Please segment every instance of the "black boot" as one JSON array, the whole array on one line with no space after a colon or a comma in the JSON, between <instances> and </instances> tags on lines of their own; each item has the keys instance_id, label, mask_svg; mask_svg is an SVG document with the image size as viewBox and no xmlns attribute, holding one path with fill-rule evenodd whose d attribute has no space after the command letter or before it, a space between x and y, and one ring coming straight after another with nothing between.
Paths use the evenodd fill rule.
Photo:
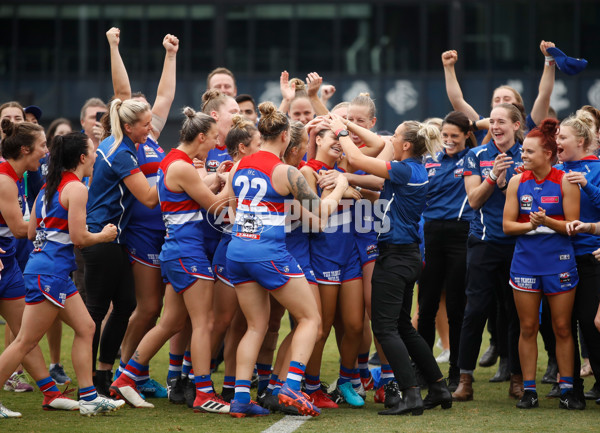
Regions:
<instances>
[{"instance_id":1,"label":"black boot","mask_svg":"<svg viewBox=\"0 0 600 433\"><path fill-rule=\"evenodd\" d=\"M482 356L480 359L479 364L482 367L489 367L495 365L498 359L499 354L495 345L490 343L490 345L486 351Z\"/></svg>"},{"instance_id":2,"label":"black boot","mask_svg":"<svg viewBox=\"0 0 600 433\"><path fill-rule=\"evenodd\" d=\"M112 383L112 379L113 375L112 371L108 370L96 370L96 374L93 378L93 382L98 394L102 395L106 397L110 397L110 387Z\"/></svg>"},{"instance_id":3,"label":"black boot","mask_svg":"<svg viewBox=\"0 0 600 433\"><path fill-rule=\"evenodd\" d=\"M423 401L424 405L424 409L432 409L441 404L442 409L448 409L452 407L452 396L444 379L440 380L442 381L435 382L429 385L429 391L427 395Z\"/></svg>"},{"instance_id":4,"label":"black boot","mask_svg":"<svg viewBox=\"0 0 600 433\"><path fill-rule=\"evenodd\" d=\"M596 400L600 399L600 385L597 381L591 389L584 394L586 400Z\"/></svg>"},{"instance_id":5,"label":"black boot","mask_svg":"<svg viewBox=\"0 0 600 433\"><path fill-rule=\"evenodd\" d=\"M500 360L496 374L491 378L490 377L489 382L502 382L510 380L510 373L508 363L508 358L500 358Z\"/></svg>"},{"instance_id":6,"label":"black boot","mask_svg":"<svg viewBox=\"0 0 600 433\"><path fill-rule=\"evenodd\" d=\"M557 379L558 369L557 361L555 357L549 357L546 371L542 379L542 383L547 384L552 384L557 383Z\"/></svg>"},{"instance_id":7,"label":"black boot","mask_svg":"<svg viewBox=\"0 0 600 433\"><path fill-rule=\"evenodd\" d=\"M414 415L423 415L424 406L419 387L415 387L413 388L409 388L403 391L402 400L392 408L378 413L381 415L399 415L411 413Z\"/></svg>"}]
</instances>

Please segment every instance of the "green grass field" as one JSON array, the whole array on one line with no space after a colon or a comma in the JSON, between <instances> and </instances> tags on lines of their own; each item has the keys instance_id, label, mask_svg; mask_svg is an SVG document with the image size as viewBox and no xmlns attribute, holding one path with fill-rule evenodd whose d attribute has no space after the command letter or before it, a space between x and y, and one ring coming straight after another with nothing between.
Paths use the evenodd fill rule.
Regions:
<instances>
[{"instance_id":1,"label":"green grass field","mask_svg":"<svg viewBox=\"0 0 600 433\"><path fill-rule=\"evenodd\" d=\"M451 432L596 432L600 430L600 407L591 400L585 411L572 412L558 409L558 401L542 398L550 389L550 385L539 384L540 408L527 411L515 409L515 401L507 397L508 383L492 384L487 381L495 372L495 367L477 369L475 373L475 400L467 403L455 403L452 409L443 411L439 408L425 412L423 416L383 417L377 415L377 411L383 409L382 405L373 403L373 392L368 392L367 403L363 409L342 408L335 410L325 410L320 417L308 420L296 432ZM171 404L165 399L152 399L155 409L132 409L127 406L112 415L83 418L78 413L50 412L41 410L42 394L38 392L19 394L0 390L0 399L6 406L23 414L21 419L0 420L0 432L137 432L261 432L281 419L282 415L248 419L236 419L222 415L195 414L190 408ZM322 377L325 381L332 381L338 376L338 354L331 336L324 357ZM158 380L165 380L168 363L168 350L165 346L151 362L151 376ZM65 324L62 355L67 373L74 379L72 367L69 361L72 332ZM540 381L546 367L546 356L542 349L538 369L538 381ZM222 368L212 376L219 391L223 378ZM45 339L40 343L47 358L48 351ZM593 386L593 379L586 378L586 390ZM288 331L287 320L284 318L282 335ZM0 341L3 341L4 326L0 326ZM447 364L442 364L442 371L447 374ZM544 348L540 339L539 347Z\"/></svg>"}]
</instances>

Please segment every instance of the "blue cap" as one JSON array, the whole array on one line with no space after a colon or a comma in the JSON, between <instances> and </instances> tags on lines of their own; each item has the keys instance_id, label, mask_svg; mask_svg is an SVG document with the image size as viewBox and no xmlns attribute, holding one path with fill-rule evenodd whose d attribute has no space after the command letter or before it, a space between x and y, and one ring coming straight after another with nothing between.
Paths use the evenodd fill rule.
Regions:
<instances>
[{"instance_id":1,"label":"blue cap","mask_svg":"<svg viewBox=\"0 0 600 433\"><path fill-rule=\"evenodd\" d=\"M24 112L27 113L33 114L34 116L37 120L39 122L42 116L42 111L40 107L33 105L24 108Z\"/></svg>"},{"instance_id":2,"label":"blue cap","mask_svg":"<svg viewBox=\"0 0 600 433\"><path fill-rule=\"evenodd\" d=\"M580 59L569 57L556 47L547 48L547 52L554 57L557 67L563 72L569 75L575 75L579 73L584 69L585 69L588 63L586 59Z\"/></svg>"}]
</instances>

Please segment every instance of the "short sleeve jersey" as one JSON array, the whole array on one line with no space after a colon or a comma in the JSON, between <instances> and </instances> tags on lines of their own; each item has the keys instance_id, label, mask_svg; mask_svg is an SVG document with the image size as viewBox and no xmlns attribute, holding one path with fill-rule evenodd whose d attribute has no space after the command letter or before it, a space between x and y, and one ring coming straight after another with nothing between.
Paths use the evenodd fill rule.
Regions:
<instances>
[{"instance_id":1,"label":"short sleeve jersey","mask_svg":"<svg viewBox=\"0 0 600 433\"><path fill-rule=\"evenodd\" d=\"M135 198L125 185L123 179L140 171L135 144L126 136L114 152L109 153L114 142L114 137L110 136L101 143L97 150L97 158L94 166L92 182L89 189L89 196L87 208L87 222L90 233L99 233L106 224L111 223L117 227L118 233L114 243L124 243L124 237L123 232L127 225L131 216L131 210Z\"/></svg>"},{"instance_id":2,"label":"short sleeve jersey","mask_svg":"<svg viewBox=\"0 0 600 433\"><path fill-rule=\"evenodd\" d=\"M505 201L505 195L496 185L492 194L479 210L470 225L470 235L474 236L482 240L503 244L514 244L515 240L515 236L508 236L504 234L502 226L503 213ZM464 177L475 175L480 176L483 181L489 174L493 167L495 158L501 152L492 140L488 143L470 150L466 156L466 165L463 172ZM513 163L507 170L506 178L509 180L515 175L516 169L522 166L521 151L521 143L517 142L505 153L512 158Z\"/></svg>"},{"instance_id":3,"label":"short sleeve jersey","mask_svg":"<svg viewBox=\"0 0 600 433\"><path fill-rule=\"evenodd\" d=\"M394 244L402 244L419 243L419 222L425 206L427 192L429 183L427 174L421 158L409 158L404 160L387 162L387 168L391 179L385 180L383 189L377 204L376 214L382 210L379 227L375 226L379 234L378 241Z\"/></svg>"}]
</instances>

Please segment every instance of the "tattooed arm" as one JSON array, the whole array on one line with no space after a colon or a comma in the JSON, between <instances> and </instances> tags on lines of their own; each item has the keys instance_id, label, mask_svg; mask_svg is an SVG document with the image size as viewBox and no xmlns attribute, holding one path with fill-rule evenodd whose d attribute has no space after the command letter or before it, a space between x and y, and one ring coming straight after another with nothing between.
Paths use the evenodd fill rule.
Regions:
<instances>
[{"instance_id":1,"label":"tattooed arm","mask_svg":"<svg viewBox=\"0 0 600 433\"><path fill-rule=\"evenodd\" d=\"M287 166L287 181L289 184L289 189L293 196L309 211L320 218L321 226L324 227L327 222L328 217L337 209L338 204L341 199L344 192L348 186L348 182L344 176L338 176L338 180L335 188L325 199L321 200L317 195L310 187L302 174L295 167Z\"/></svg>"}]
</instances>

